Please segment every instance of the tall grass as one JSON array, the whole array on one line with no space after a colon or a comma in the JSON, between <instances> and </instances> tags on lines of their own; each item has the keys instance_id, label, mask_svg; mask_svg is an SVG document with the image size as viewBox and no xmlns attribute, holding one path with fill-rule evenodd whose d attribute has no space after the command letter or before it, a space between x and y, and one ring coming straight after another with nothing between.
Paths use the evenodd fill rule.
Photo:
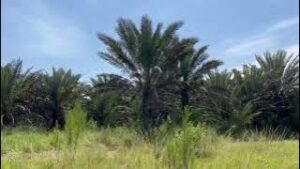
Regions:
<instances>
[{"instance_id":1,"label":"tall grass","mask_svg":"<svg viewBox=\"0 0 300 169\"><path fill-rule=\"evenodd\" d=\"M213 150L216 145L218 139L215 132L211 129L208 128L201 124L194 126L189 120L190 115L192 114L191 109L185 109L184 113L182 129L175 134L174 136L169 142L167 146L167 157L166 161L169 168L172 169L190 169L194 166L194 162L196 158L200 158L205 157L211 154Z\"/></svg>"},{"instance_id":2,"label":"tall grass","mask_svg":"<svg viewBox=\"0 0 300 169\"><path fill-rule=\"evenodd\" d=\"M294 169L298 168L299 162L298 141L288 140L282 140L284 134L274 135L278 131L266 130L263 132L253 131L245 132L243 138L238 140L230 137L224 137L217 135L215 131L202 124L194 125L188 120L192 110L187 109L184 115L182 128L177 130L170 129L167 123L155 129L154 134L150 139L146 139L143 135L134 129L125 127L105 128L96 128L93 122L86 123L85 114L84 110L77 104L67 115L66 131L56 130L48 133L40 130L29 130L17 129L1 133L1 146L2 150L1 155L1 168L8 169L96 169L114 169L118 168L131 169L232 169L240 168L247 169L267 168L278 169Z\"/></svg>"},{"instance_id":3,"label":"tall grass","mask_svg":"<svg viewBox=\"0 0 300 169\"><path fill-rule=\"evenodd\" d=\"M18 130L14 131L10 134L5 133L2 142L2 147L6 151L1 156L1 168L8 169L73 169L123 169L169 169L168 162L170 153L167 149L172 139L176 139L181 140L172 135L163 143L159 143L161 148L157 148L155 144L146 140L134 130L122 127L116 128L103 128L95 130L87 129L83 131L79 140L78 139L76 154L72 151L68 145L68 139L65 132L61 131L48 133L39 130L27 131ZM249 140L247 141L225 138L220 139L218 135L218 140L216 144L206 140L201 142L207 143L207 146L190 146L190 151L194 152L192 164L190 166L191 169L238 169L236 168L249 169L267 168L274 169L294 169L298 168L299 162L298 158L299 154L298 150L299 142L295 140L283 140L277 141L267 140L253 141ZM203 148L208 155L197 156L197 148ZM176 154L182 157L177 149L183 144L177 144L179 147L173 147ZM197 133L204 130L200 126L192 126L192 128L197 128ZM160 156L158 159L155 150L160 152ZM178 165L172 167L183 169L177 162ZM60 146L54 144L56 139ZM188 133L192 133L193 129L189 129ZM175 133L182 134L181 130ZM32 149L29 151L25 150Z\"/></svg>"},{"instance_id":4,"label":"tall grass","mask_svg":"<svg viewBox=\"0 0 300 169\"><path fill-rule=\"evenodd\" d=\"M76 147L79 138L81 134L87 126L86 119L86 114L82 108L79 102L77 102L72 110L67 113L66 122L66 126L65 130L68 142L68 144L74 147Z\"/></svg>"},{"instance_id":5,"label":"tall grass","mask_svg":"<svg viewBox=\"0 0 300 169\"><path fill-rule=\"evenodd\" d=\"M283 129L277 128L274 129L270 127L267 127L261 130L254 129L250 130L247 130L242 133L238 139L244 141L273 141L277 140L277 141L286 139L291 138L295 138L296 136Z\"/></svg>"}]
</instances>

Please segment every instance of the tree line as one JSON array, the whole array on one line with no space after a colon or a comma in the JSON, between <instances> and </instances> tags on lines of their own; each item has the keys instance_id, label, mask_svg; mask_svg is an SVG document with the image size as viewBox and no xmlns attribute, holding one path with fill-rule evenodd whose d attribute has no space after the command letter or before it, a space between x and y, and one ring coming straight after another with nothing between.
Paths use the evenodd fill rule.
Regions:
<instances>
[{"instance_id":1,"label":"tree line","mask_svg":"<svg viewBox=\"0 0 300 169\"><path fill-rule=\"evenodd\" d=\"M274 53L266 52L262 55L256 55L257 65L250 64L244 65L241 70L236 69L219 71L218 67L222 65L223 61L210 59L207 52L208 46L196 47L198 40L194 37L179 38L178 31L182 26L183 22L175 22L168 25L165 29L162 23L155 24L145 15L141 20L139 27L132 20L120 18L117 22L116 31L118 35L118 40L102 33L97 34L99 39L108 49L99 53L99 57L125 72L129 78L125 78L115 74L102 73L91 79L91 85L79 82L81 75L72 73L72 70L57 69L53 68L51 73L39 71L22 70L22 60L14 60L5 65L1 66L1 124L2 128L10 126L22 126L27 125L52 129L56 126L63 129L65 125L65 116L78 100L86 111L88 119L92 119L100 126L112 126L125 125L136 126L149 134L157 127L166 122L174 126L180 126L185 108L193 110L189 120L195 123L204 123L213 127L222 133L239 133L247 129L256 129L260 130L269 127L274 129L278 128L298 133L299 129L299 55L289 55L285 50L279 50Z\"/></svg>"}]
</instances>

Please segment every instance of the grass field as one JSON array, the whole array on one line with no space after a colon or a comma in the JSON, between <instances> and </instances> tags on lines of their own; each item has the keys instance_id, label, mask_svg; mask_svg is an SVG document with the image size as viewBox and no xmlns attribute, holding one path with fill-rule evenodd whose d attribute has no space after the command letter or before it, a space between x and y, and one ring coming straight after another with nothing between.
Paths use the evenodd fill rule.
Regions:
<instances>
[{"instance_id":1,"label":"grass field","mask_svg":"<svg viewBox=\"0 0 300 169\"><path fill-rule=\"evenodd\" d=\"M81 136L76 146L70 147L63 131L46 132L35 130L30 131L26 130L3 131L1 135L1 168L6 169L69 169L73 168L80 169L165 169L170 168L166 152L166 146L153 143L153 141L148 141L136 132L125 128L118 128L108 129L87 130ZM239 141L224 137L220 137L218 143L211 146L208 154L195 159L191 168L200 169L294 169L298 168L299 162L299 154L298 150L299 142L296 140L269 140L262 137L256 140Z\"/></svg>"}]
</instances>

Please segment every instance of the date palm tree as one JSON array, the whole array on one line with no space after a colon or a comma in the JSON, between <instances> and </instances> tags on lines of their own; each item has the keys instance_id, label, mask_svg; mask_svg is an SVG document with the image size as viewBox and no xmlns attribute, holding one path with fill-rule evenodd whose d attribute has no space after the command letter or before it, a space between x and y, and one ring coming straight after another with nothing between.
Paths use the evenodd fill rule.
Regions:
<instances>
[{"instance_id":1,"label":"date palm tree","mask_svg":"<svg viewBox=\"0 0 300 169\"><path fill-rule=\"evenodd\" d=\"M190 53L186 53L186 54L181 60L180 58L179 70L180 78L181 100L181 107L183 111L185 107L185 106L189 105L190 101L190 90L194 87L193 83L197 81L202 79L204 75L214 70L219 66L223 64L223 62L219 60L208 60L209 56L209 55L205 53L208 47L209 46L205 46L203 47L202 47L197 50L192 49Z\"/></svg>"},{"instance_id":2,"label":"date palm tree","mask_svg":"<svg viewBox=\"0 0 300 169\"><path fill-rule=\"evenodd\" d=\"M294 56L288 61L288 62L286 65L281 78L282 86L281 90L285 92L286 93L292 92L295 90L299 90L299 54Z\"/></svg>"},{"instance_id":3,"label":"date palm tree","mask_svg":"<svg viewBox=\"0 0 300 169\"><path fill-rule=\"evenodd\" d=\"M58 69L53 68L52 70L52 74L51 75L47 74L45 77L45 89L47 93L47 97L50 107L52 115L51 120L49 123L49 128L51 129L55 127L56 123L57 121L59 125L59 128L64 128L65 122L65 109L70 107L75 101L79 96L78 87L78 82L80 78L80 75L74 74L72 74L71 70L66 71L62 68Z\"/></svg>"},{"instance_id":4,"label":"date palm tree","mask_svg":"<svg viewBox=\"0 0 300 169\"><path fill-rule=\"evenodd\" d=\"M112 74L108 74L104 73L96 76L96 78L91 78L92 86L92 91L90 95L91 97L91 103L92 107L91 112L92 117L96 120L99 125L112 125L112 126L128 122L133 120L136 113L134 106L129 105L133 102L135 94L135 89L131 81L118 75Z\"/></svg>"},{"instance_id":5,"label":"date palm tree","mask_svg":"<svg viewBox=\"0 0 300 169\"><path fill-rule=\"evenodd\" d=\"M158 82L160 76L164 74L162 66L167 60L167 52L176 46L178 39L176 32L183 24L182 22L176 22L171 24L164 30L162 30L162 24L158 23L155 29L153 29L151 20L146 16L142 16L141 23L139 30L131 20L123 19L122 18L118 20L118 25L116 29L120 39L116 39L101 33L98 34L98 38L107 46L107 52L100 52L100 57L115 66L121 69L125 72L136 82L136 86L140 89L139 92L142 99L143 124L146 131L150 131L151 125L150 118L153 111L153 99L155 95L154 85Z\"/></svg>"},{"instance_id":6,"label":"date palm tree","mask_svg":"<svg viewBox=\"0 0 300 169\"><path fill-rule=\"evenodd\" d=\"M15 107L20 106L21 102L22 102L20 98L31 88L35 82L36 77L35 74L30 72L31 69L28 69L24 72L22 72L22 61L20 60L15 60L2 67L1 65L1 126L5 125L4 124L4 121L8 121L7 120L11 122L13 126L15 125L14 110Z\"/></svg>"}]
</instances>

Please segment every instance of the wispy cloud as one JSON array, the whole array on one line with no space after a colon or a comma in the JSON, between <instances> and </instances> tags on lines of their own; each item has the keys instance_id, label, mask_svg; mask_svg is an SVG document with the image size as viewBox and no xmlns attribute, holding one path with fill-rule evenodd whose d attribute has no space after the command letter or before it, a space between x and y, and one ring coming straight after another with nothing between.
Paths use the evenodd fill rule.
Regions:
<instances>
[{"instance_id":1,"label":"wispy cloud","mask_svg":"<svg viewBox=\"0 0 300 169\"><path fill-rule=\"evenodd\" d=\"M225 54L238 56L247 54L260 53L266 50L271 50L277 47L278 43L276 39L276 33L279 31L283 30L299 25L298 17L295 17L287 19L278 22L268 27L263 31L254 35L243 38L238 42L236 42L236 44L230 46L225 49Z\"/></svg>"},{"instance_id":2,"label":"wispy cloud","mask_svg":"<svg viewBox=\"0 0 300 169\"><path fill-rule=\"evenodd\" d=\"M239 54L241 55L250 54L253 52L262 51L260 50L265 50L274 46L274 40L271 38L262 38L258 39L250 40L245 41L240 44L232 46L232 47L226 49L225 52L225 53L232 54Z\"/></svg>"},{"instance_id":3,"label":"wispy cloud","mask_svg":"<svg viewBox=\"0 0 300 169\"><path fill-rule=\"evenodd\" d=\"M287 51L288 54L293 54L293 57L297 57L295 56L299 55L299 44L293 44L295 45L291 45L284 48L283 49ZM227 68L230 70L234 69L241 70L243 69L243 65L237 65L239 66L234 66ZM258 64L257 60L252 61L250 64L259 67L259 62ZM259 54L263 54L261 53L256 53Z\"/></svg>"},{"instance_id":4,"label":"wispy cloud","mask_svg":"<svg viewBox=\"0 0 300 169\"><path fill-rule=\"evenodd\" d=\"M295 26L299 25L299 17L294 17L292 18L286 19L278 22L273 25L272 25L265 31L268 32L273 32L278 31L289 28Z\"/></svg>"}]
</instances>

